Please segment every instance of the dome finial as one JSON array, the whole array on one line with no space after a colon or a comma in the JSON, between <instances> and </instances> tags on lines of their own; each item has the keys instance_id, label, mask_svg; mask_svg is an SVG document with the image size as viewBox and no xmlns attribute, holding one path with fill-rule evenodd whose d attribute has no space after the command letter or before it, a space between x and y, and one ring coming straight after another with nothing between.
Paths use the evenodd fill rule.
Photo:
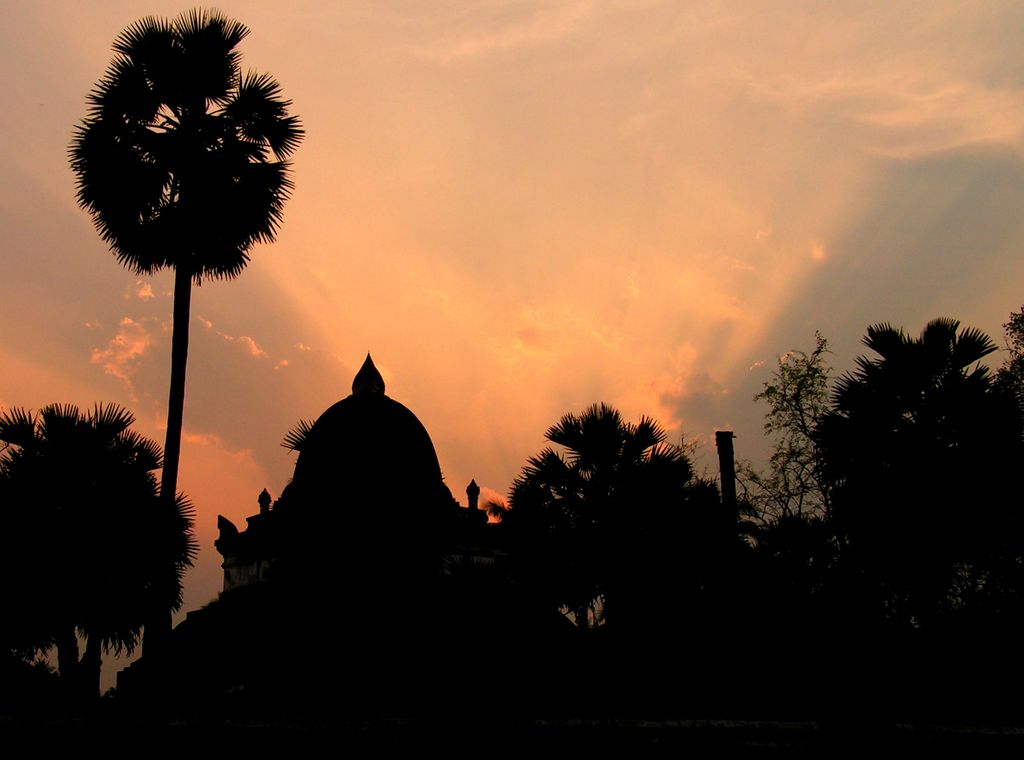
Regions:
<instances>
[{"instance_id":1,"label":"dome finial","mask_svg":"<svg viewBox=\"0 0 1024 760\"><path fill-rule=\"evenodd\" d=\"M385 386L383 378L375 366L368 351L365 361L353 380L352 389L352 394L367 393L385 394Z\"/></svg>"}]
</instances>

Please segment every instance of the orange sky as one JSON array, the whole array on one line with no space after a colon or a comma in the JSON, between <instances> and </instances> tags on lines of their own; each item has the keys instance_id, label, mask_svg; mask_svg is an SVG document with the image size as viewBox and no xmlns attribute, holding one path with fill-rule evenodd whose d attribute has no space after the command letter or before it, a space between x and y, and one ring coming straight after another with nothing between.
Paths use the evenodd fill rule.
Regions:
<instances>
[{"instance_id":1,"label":"orange sky","mask_svg":"<svg viewBox=\"0 0 1024 760\"><path fill-rule=\"evenodd\" d=\"M393 397L413 410L431 433L448 483L460 499L470 478L502 495L559 415L602 400L631 417L654 415L674 432L706 441L716 427L736 429L739 457L762 457L761 411L750 401L779 353L812 346L815 328L832 340L837 368L850 368L867 324L888 320L916 334L931 317L950 315L1000 337L1000 323L1024 302L1024 88L1024 7L1018 2L828 3L638 2L223 2L220 9L252 28L242 48L244 65L276 76L308 132L295 158L295 188L277 244L255 248L250 266L236 281L204 283L195 293L181 484L197 505L203 555L188 582L188 608L214 597L221 581L212 542L218 512L240 523L263 487L279 495L295 461L278 444L289 428L348 394L352 376L370 349ZM6 106L0 112L0 257L0 404L37 408L48 402L118 401L136 412L142 432L162 441L169 357L170 275L141 280L119 266L76 203L66 151L87 93L108 65L113 37L141 14L138 2L43 2L6 2L0 41ZM174 16L188 6L151 1L148 12Z\"/></svg>"}]
</instances>

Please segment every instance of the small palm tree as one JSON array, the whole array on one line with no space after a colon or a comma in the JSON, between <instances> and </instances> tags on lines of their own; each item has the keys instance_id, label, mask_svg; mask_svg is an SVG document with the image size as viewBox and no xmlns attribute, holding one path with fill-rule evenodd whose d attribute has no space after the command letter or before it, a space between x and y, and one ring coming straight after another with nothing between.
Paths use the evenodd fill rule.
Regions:
<instances>
[{"instance_id":1,"label":"small palm tree","mask_svg":"<svg viewBox=\"0 0 1024 760\"><path fill-rule=\"evenodd\" d=\"M0 560L8 616L3 637L11 648L26 654L56 646L61 679L86 695L97 695L102 651L134 651L148 609L159 607L172 612L182 605L182 576L197 554L191 530L191 507L181 494L169 505L160 498L154 474L161 462L158 444L132 431L133 415L117 405L99 405L87 414L70 405L49 405L35 414L17 407L0 413L0 518L10 539ZM85 651L79 660L78 635L85 639Z\"/></svg>"},{"instance_id":2,"label":"small palm tree","mask_svg":"<svg viewBox=\"0 0 1024 760\"><path fill-rule=\"evenodd\" d=\"M280 85L266 74L241 73L238 46L250 30L216 12L193 10L171 20L147 17L126 28L114 42L115 58L89 97L89 114L77 128L70 150L70 163L76 176L79 203L91 213L97 229L121 263L141 275L171 267L175 273L170 392L161 492L171 501L176 495L184 401L191 286L205 278L232 279L246 267L253 244L273 241L292 185L288 158L304 136L299 121L288 113L290 102L282 98ZM169 629L169 619L153 624L163 632Z\"/></svg>"},{"instance_id":3,"label":"small palm tree","mask_svg":"<svg viewBox=\"0 0 1024 760\"><path fill-rule=\"evenodd\" d=\"M531 459L513 485L505 520L514 531L536 544L528 550L537 566L533 570L561 606L568 608L580 628L587 628L596 616L617 574L615 566L625 561L623 539L648 523L651 512L678 498L679 503L692 476L689 462L678 448L667 445L665 431L654 421L644 416L637 424L627 423L616 409L604 404L591 406L581 414L565 414L544 436L564 451L547 448Z\"/></svg>"}]
</instances>

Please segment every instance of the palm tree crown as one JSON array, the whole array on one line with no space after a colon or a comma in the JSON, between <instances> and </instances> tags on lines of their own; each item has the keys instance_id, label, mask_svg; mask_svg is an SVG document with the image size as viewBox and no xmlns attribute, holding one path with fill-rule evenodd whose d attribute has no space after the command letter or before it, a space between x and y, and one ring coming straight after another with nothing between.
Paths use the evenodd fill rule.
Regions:
<instances>
[{"instance_id":1,"label":"palm tree crown","mask_svg":"<svg viewBox=\"0 0 1024 760\"><path fill-rule=\"evenodd\" d=\"M679 448L667 445L665 432L655 421L643 416L637 424L626 422L615 408L604 404L592 406L580 414L565 414L544 436L565 451L548 448L530 459L512 487L509 509L503 519L529 545L522 551L530 558L525 573L543 578L552 601L573 611L578 627L587 627L590 614L609 589L613 567L622 563L624 537L644 527L666 503L681 502L692 475L690 464Z\"/></svg>"},{"instance_id":2,"label":"palm tree crown","mask_svg":"<svg viewBox=\"0 0 1024 760\"><path fill-rule=\"evenodd\" d=\"M241 73L238 46L250 30L213 12L194 10L170 21L149 16L128 27L114 42L115 58L89 97L89 114L77 129L70 149L71 165L77 177L79 203L91 213L99 231L121 263L144 275L166 267L188 270L192 278L233 278L247 265L249 248L258 241L272 242L292 183L286 158L297 148L303 134L297 117L288 115L289 101L282 99L280 85L266 74Z\"/></svg>"},{"instance_id":3,"label":"palm tree crown","mask_svg":"<svg viewBox=\"0 0 1024 760\"><path fill-rule=\"evenodd\" d=\"M972 328L961 329L958 320L940 318L929 323L917 339L888 324L869 326L863 343L880 356L876 360L862 356L857 359L858 371L841 377L836 383L833 399L836 413L848 418L872 407L876 414L917 422L936 405L949 403L949 394L972 390L976 392L986 390L989 383L988 368L977 363L998 348L991 339L979 330Z\"/></svg>"}]
</instances>

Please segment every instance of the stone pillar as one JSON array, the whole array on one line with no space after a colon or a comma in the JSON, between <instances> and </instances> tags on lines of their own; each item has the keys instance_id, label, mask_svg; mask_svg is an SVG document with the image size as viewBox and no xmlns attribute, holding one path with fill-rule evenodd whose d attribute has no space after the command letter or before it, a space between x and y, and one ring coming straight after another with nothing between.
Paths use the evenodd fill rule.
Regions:
<instances>
[{"instance_id":1,"label":"stone pillar","mask_svg":"<svg viewBox=\"0 0 1024 760\"><path fill-rule=\"evenodd\" d=\"M735 469L733 441L734 435L732 431L716 431L715 436L720 466L721 488L722 505L735 513L737 508Z\"/></svg>"}]
</instances>

